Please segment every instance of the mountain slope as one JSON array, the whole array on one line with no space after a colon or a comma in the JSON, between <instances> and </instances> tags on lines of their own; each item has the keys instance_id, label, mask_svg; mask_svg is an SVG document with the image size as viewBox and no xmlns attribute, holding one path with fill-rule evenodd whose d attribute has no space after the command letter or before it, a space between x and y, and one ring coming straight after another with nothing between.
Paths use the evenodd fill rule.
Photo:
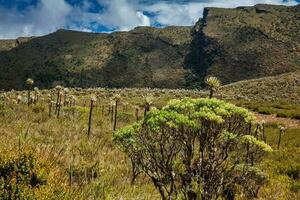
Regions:
<instances>
[{"instance_id":1,"label":"mountain slope","mask_svg":"<svg viewBox=\"0 0 300 200\"><path fill-rule=\"evenodd\" d=\"M27 77L31 77L36 81L36 85L44 88L51 87L56 84L62 84L69 87L73 86L88 87L100 86L105 87L141 87L186 88L203 86L204 76L211 75L219 76L224 84L247 79L274 75L300 70L300 5L292 7L265 5L258 5L254 7L242 7L234 9L206 8L202 19L193 27L168 27L163 29L144 27L140 27L128 32L117 32L110 34L102 34L86 33L62 30L45 36L27 39L23 38L21 42L7 41L0 41L0 89L24 89L24 82Z\"/></svg>"},{"instance_id":2,"label":"mountain slope","mask_svg":"<svg viewBox=\"0 0 300 200\"><path fill-rule=\"evenodd\" d=\"M289 73L273 76L256 79L241 81L223 86L220 90L221 95L223 98L236 99L242 99L258 101L279 102L300 103L300 71Z\"/></svg>"},{"instance_id":3,"label":"mountain slope","mask_svg":"<svg viewBox=\"0 0 300 200\"><path fill-rule=\"evenodd\" d=\"M214 75L220 77L223 83L228 83L251 78L255 78L274 75L294 71L300 69L300 5L292 7L259 4L253 7L241 7L234 9L206 8L204 11L204 18L197 23L196 28L198 30L197 35L200 39L199 46L203 48L202 53L202 60L199 65L200 71L204 70L206 74Z\"/></svg>"},{"instance_id":4,"label":"mountain slope","mask_svg":"<svg viewBox=\"0 0 300 200\"><path fill-rule=\"evenodd\" d=\"M121 32L109 34L97 34L60 30L52 34L46 36L35 38L9 51L2 51L0 54L0 68L3 73L0 74L0 87L5 89L14 88L23 88L26 77L32 77L40 87L48 87L54 84L59 83L69 86L76 86L87 87L98 86L121 87L167 87L172 88L185 86L185 71L182 64L191 40L191 27L170 27L165 29L145 28L138 28L129 32Z\"/></svg>"}]
</instances>

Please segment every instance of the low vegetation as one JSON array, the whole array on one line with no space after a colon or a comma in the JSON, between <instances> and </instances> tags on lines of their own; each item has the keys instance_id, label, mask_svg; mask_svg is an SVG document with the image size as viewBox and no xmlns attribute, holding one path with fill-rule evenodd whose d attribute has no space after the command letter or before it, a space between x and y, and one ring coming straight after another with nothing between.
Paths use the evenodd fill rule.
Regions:
<instances>
[{"instance_id":1,"label":"low vegetation","mask_svg":"<svg viewBox=\"0 0 300 200\"><path fill-rule=\"evenodd\" d=\"M219 191L215 195L229 199L234 194L237 199L245 199L256 196L261 199L299 199L300 195L299 164L300 142L299 137L300 129L294 128L287 128L281 135L280 145L278 150L278 143L280 131L277 124L253 122L250 135L257 132L258 128L260 135L257 141L247 136L242 140L235 140L230 132L235 133L241 138L250 132L234 131L217 124L217 120L225 119L224 125L230 121L225 110L232 108L237 115L250 112L219 100L198 99L209 96L207 92L188 90L128 89L111 90L100 88L86 90L73 88L74 89L61 89L59 94L60 98L57 105L57 89L47 90L35 90L30 92L30 101L35 102L28 106L28 91L14 91L0 94L0 178L2 199L11 199L15 197L26 199L155 199L161 199L161 192L156 188L165 187L169 193L171 188L177 188L171 191L173 197L186 197L192 199L197 195L206 195L203 191ZM208 171L200 170L194 165L201 157L198 150L204 135L197 135L197 123L201 123L213 131L219 136L225 134L224 139L232 145L237 145L244 158L248 141L250 145L248 161L241 159L241 164L248 163L247 176L253 177L245 182L231 182L233 177L241 177L242 174L237 171L229 176L223 177L222 181L228 181L225 188L220 189L218 184L204 188L201 181L206 181ZM172 165L164 165L168 170L162 171L169 179L154 181L155 176L148 171L156 165L146 165L148 161L162 161L160 157L152 158L149 149L153 147L156 156L164 155L172 150L172 144L177 150L171 160ZM143 151L132 151L124 146L123 139L130 139L130 134L126 136L127 126L136 123L137 130L133 136L140 139L135 141L144 142L139 144ZM192 136L196 142L193 148L193 157L186 157L188 152L183 150L180 145L185 144L179 141L190 141L186 136ZM220 140L215 140L211 138L205 147L207 153L216 147L216 155L221 155L222 151ZM213 108L211 115L187 115L185 111L199 109L207 104L206 109ZM166 146L165 153L161 154L159 144L165 141L152 138L156 134L164 137L170 145ZM240 118L233 118L240 123L239 128L245 129L250 119L247 114ZM232 159L237 149L228 148L229 157L224 162L231 166ZM207 168L212 161L205 154L202 158L203 167ZM252 150L270 150L269 145L273 152L252 154ZM93 102L92 116L90 119L92 93L98 100ZM213 178L218 182L222 171L218 171ZM214 105L222 109L217 109L218 115L213 116ZM174 130L178 137L167 137ZM188 165L195 176L188 176ZM143 137L139 137L141 133L146 134L148 141ZM177 128L181 125L185 125L183 131ZM113 128L117 130L113 139ZM200 184L195 180L198 174ZM142 156L143 160L139 160L137 156ZM116 107L116 96L119 100ZM179 105L190 105L185 108ZM228 130L227 134L220 130ZM185 99L189 97L197 100ZM56 115L60 108L60 115ZM266 145L259 140L266 141ZM189 181L183 178L190 177ZM170 101L172 99L182 99Z\"/></svg>"},{"instance_id":2,"label":"low vegetation","mask_svg":"<svg viewBox=\"0 0 300 200\"><path fill-rule=\"evenodd\" d=\"M235 103L237 103L237 105L243 106L255 112L262 114L270 115L274 115L278 117L288 118L300 120L300 104L280 103L261 102L245 101L240 101Z\"/></svg>"}]
</instances>

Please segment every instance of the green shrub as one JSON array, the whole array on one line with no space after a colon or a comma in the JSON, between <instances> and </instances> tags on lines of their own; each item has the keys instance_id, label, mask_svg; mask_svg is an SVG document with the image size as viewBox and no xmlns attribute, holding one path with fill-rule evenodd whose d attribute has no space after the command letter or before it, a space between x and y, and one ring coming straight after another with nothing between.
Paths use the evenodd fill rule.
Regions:
<instances>
[{"instance_id":1,"label":"green shrub","mask_svg":"<svg viewBox=\"0 0 300 200\"><path fill-rule=\"evenodd\" d=\"M298 193L300 190L300 183L293 183L292 185L291 183L290 190L291 191L295 193Z\"/></svg>"},{"instance_id":2,"label":"green shrub","mask_svg":"<svg viewBox=\"0 0 300 200\"><path fill-rule=\"evenodd\" d=\"M266 107L258 107L257 110L258 113L263 114L268 114L266 115L272 114L272 112L270 108Z\"/></svg>"},{"instance_id":3,"label":"green shrub","mask_svg":"<svg viewBox=\"0 0 300 200\"><path fill-rule=\"evenodd\" d=\"M233 105L217 99L193 99L187 98L182 100L173 100L166 106L161 109L153 109L148 112L142 121L131 126L122 129L114 133L114 140L131 159L133 167L133 172L137 168L149 176L160 193L163 199L218 199L222 196L225 189L231 190L225 195L229 198L237 194L242 193L248 197L257 197L259 188L266 183L267 176L255 167L255 163L263 152L271 152L272 150L270 146L257 139L249 128L254 119L254 115L247 110ZM211 166L219 166L218 171ZM233 188L242 188L238 192Z\"/></svg>"},{"instance_id":4,"label":"green shrub","mask_svg":"<svg viewBox=\"0 0 300 200\"><path fill-rule=\"evenodd\" d=\"M34 155L30 152L21 152L14 154L13 153L7 154L2 154L0 158L0 189L1 187L0 199L8 200L13 199L34 199L34 189L38 188L41 185L45 184L46 182L39 173L36 165Z\"/></svg>"},{"instance_id":5,"label":"green shrub","mask_svg":"<svg viewBox=\"0 0 300 200\"><path fill-rule=\"evenodd\" d=\"M300 165L296 166L289 166L291 167L287 170L286 174L291 178L295 180L296 180L300 179Z\"/></svg>"}]
</instances>

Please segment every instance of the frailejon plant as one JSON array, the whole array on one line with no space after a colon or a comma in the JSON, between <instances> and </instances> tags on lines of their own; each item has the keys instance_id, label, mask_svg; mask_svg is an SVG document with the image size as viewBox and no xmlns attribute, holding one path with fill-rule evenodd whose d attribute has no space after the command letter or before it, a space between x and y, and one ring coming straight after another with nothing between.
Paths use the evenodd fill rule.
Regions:
<instances>
[{"instance_id":1,"label":"frailejon plant","mask_svg":"<svg viewBox=\"0 0 300 200\"><path fill-rule=\"evenodd\" d=\"M109 106L109 110L111 125L113 123L114 119L114 112L115 108L114 110L115 104L115 103L113 99L112 99Z\"/></svg>"},{"instance_id":2,"label":"frailejon plant","mask_svg":"<svg viewBox=\"0 0 300 200\"><path fill-rule=\"evenodd\" d=\"M68 99L68 95L70 90L68 88L64 88L63 92L64 90L64 94L63 105L66 106L68 104L69 100Z\"/></svg>"},{"instance_id":3,"label":"frailejon plant","mask_svg":"<svg viewBox=\"0 0 300 200\"><path fill-rule=\"evenodd\" d=\"M48 103L49 114L48 112L49 117L51 117L52 113L52 109L55 104L55 102L50 100Z\"/></svg>"},{"instance_id":4,"label":"frailejon plant","mask_svg":"<svg viewBox=\"0 0 300 200\"><path fill-rule=\"evenodd\" d=\"M139 120L139 107L137 106L135 106L135 114L136 122L140 121Z\"/></svg>"},{"instance_id":5,"label":"frailejon plant","mask_svg":"<svg viewBox=\"0 0 300 200\"><path fill-rule=\"evenodd\" d=\"M34 83L33 79L29 78L26 80L26 84L28 89L28 100L27 98L28 102L27 101L28 105L29 107L31 103L31 90Z\"/></svg>"},{"instance_id":6,"label":"frailejon plant","mask_svg":"<svg viewBox=\"0 0 300 200\"><path fill-rule=\"evenodd\" d=\"M38 99L39 91L38 87L34 87L34 98L33 103L36 104L38 103Z\"/></svg>"},{"instance_id":7,"label":"frailejon plant","mask_svg":"<svg viewBox=\"0 0 300 200\"><path fill-rule=\"evenodd\" d=\"M17 104L20 104L23 100L22 96L20 95L18 95L17 98Z\"/></svg>"},{"instance_id":8,"label":"frailejon plant","mask_svg":"<svg viewBox=\"0 0 300 200\"><path fill-rule=\"evenodd\" d=\"M221 84L220 80L216 77L210 77L206 79L205 82L208 87L209 87L210 91L209 99L210 98L214 97L213 96L213 94L221 85Z\"/></svg>"},{"instance_id":9,"label":"frailejon plant","mask_svg":"<svg viewBox=\"0 0 300 200\"><path fill-rule=\"evenodd\" d=\"M71 107L74 106L72 107L76 106L76 97L74 95L70 95L69 98L69 106Z\"/></svg>"},{"instance_id":10,"label":"frailejon plant","mask_svg":"<svg viewBox=\"0 0 300 200\"><path fill-rule=\"evenodd\" d=\"M114 102L115 106L114 109L115 107L114 114L114 120L113 129L115 132L117 124L117 120L118 106L120 99L120 95L115 95L114 98Z\"/></svg>"},{"instance_id":11,"label":"frailejon plant","mask_svg":"<svg viewBox=\"0 0 300 200\"><path fill-rule=\"evenodd\" d=\"M58 112L58 108L60 107L59 103L60 105L61 97L61 90L64 88L62 86L58 85L55 87L55 89L57 93L56 106L55 110L55 114L59 113Z\"/></svg>"},{"instance_id":12,"label":"frailejon plant","mask_svg":"<svg viewBox=\"0 0 300 200\"><path fill-rule=\"evenodd\" d=\"M153 97L151 96L145 96L144 99L144 106L143 104L144 108L144 117L145 117L147 112L150 111L151 106L153 103Z\"/></svg>"},{"instance_id":13,"label":"frailejon plant","mask_svg":"<svg viewBox=\"0 0 300 200\"><path fill-rule=\"evenodd\" d=\"M91 96L90 105L89 119L88 124L88 137L90 137L91 133L91 126L92 120L92 116L94 105L97 100L96 96L93 95Z\"/></svg>"},{"instance_id":14,"label":"frailejon plant","mask_svg":"<svg viewBox=\"0 0 300 200\"><path fill-rule=\"evenodd\" d=\"M56 105L57 113L57 118L61 117L60 116L60 114L62 103L62 94L63 96L62 92L59 92L58 95L58 104Z\"/></svg>"},{"instance_id":15,"label":"frailejon plant","mask_svg":"<svg viewBox=\"0 0 300 200\"><path fill-rule=\"evenodd\" d=\"M272 148L257 138L250 127L250 125L255 119L254 115L247 110L214 98L210 99L193 99L187 98L182 100L173 100L166 106L159 110L155 108L150 110L142 121L139 122L115 132L113 136L114 140L129 157L133 163L140 170L149 176L164 200L177 198L195 200L195 199L210 200L218 199L222 196L228 199L233 199L235 195L246 195L248 198L257 196L259 189L267 181L267 176L249 162L249 155L257 156L256 160L265 152L271 152ZM257 154L252 154L252 152L257 152Z\"/></svg>"}]
</instances>

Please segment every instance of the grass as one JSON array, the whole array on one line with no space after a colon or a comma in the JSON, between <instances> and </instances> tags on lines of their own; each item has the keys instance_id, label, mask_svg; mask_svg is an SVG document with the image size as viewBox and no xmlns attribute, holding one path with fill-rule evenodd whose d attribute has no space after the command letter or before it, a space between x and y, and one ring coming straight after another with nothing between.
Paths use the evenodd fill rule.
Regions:
<instances>
[{"instance_id":1,"label":"grass","mask_svg":"<svg viewBox=\"0 0 300 200\"><path fill-rule=\"evenodd\" d=\"M117 128L122 127L135 121L135 110L136 106L142 105L143 100L142 96L149 95L154 97L153 101L156 107L162 107L169 99L180 98L185 96L198 97L204 95L198 91L152 90L137 90L133 89L113 90L88 90L70 90L78 98L76 107L62 109L61 117L57 119L55 115L48 117L48 107L46 103L46 95L52 91L41 91L44 99L42 103L28 107L26 103L17 105L13 100L19 95L26 95L26 93L18 92L7 93L8 98L0 100L0 169L3 159L15 159L24 153L29 153L35 158L33 171L45 182L38 187L32 189L36 199L152 199L160 199L160 196L146 176L140 176L135 184L131 186L131 172L130 163L123 153L116 147L112 140L112 126L108 112L108 107L111 97L117 93L121 95L121 103L128 103L128 112L123 111L123 105L119 106L118 121ZM300 129L288 129L283 136L280 150L276 150L278 131L276 124L267 124L267 141L275 150L272 154L268 155L261 164L263 170L269 174L269 183L260 190L260 199L300 199L299 165L300 161ZM87 137L89 97L91 93L96 93L98 97L97 106L94 110L92 125L92 136L90 141ZM143 116L142 107L139 108L139 117ZM102 112L102 105L105 105L105 113Z\"/></svg>"},{"instance_id":2,"label":"grass","mask_svg":"<svg viewBox=\"0 0 300 200\"><path fill-rule=\"evenodd\" d=\"M252 101L232 101L235 103L240 106L241 106L245 107L255 112L262 114L266 114L268 115L272 114L277 116L278 117L289 118L296 119L300 119L300 104L282 103L259 102Z\"/></svg>"},{"instance_id":3,"label":"grass","mask_svg":"<svg viewBox=\"0 0 300 200\"><path fill-rule=\"evenodd\" d=\"M271 145L275 150L272 154L268 155L262 164L264 169L269 175L269 181L268 186L261 190L261 199L300 199L300 156L300 139L299 135L300 133L300 129L287 129L286 133L283 136L282 141L280 146L280 150L277 150L277 146L278 138L279 131L276 124L269 124L266 131L267 133L267 143Z\"/></svg>"}]
</instances>

